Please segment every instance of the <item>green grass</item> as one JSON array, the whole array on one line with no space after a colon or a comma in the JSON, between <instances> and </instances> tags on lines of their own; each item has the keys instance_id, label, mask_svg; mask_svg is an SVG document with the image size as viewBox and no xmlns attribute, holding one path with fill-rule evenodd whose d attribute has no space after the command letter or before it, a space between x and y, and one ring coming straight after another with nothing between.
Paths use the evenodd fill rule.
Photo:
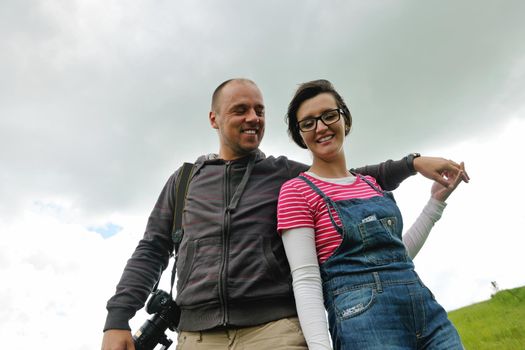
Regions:
<instances>
[{"instance_id":1,"label":"green grass","mask_svg":"<svg viewBox=\"0 0 525 350\"><path fill-rule=\"evenodd\" d=\"M450 319L458 329L464 345L467 350L516 350L525 349L525 287L499 291L489 300L475 304L456 310L452 311L448 314Z\"/></svg>"}]
</instances>

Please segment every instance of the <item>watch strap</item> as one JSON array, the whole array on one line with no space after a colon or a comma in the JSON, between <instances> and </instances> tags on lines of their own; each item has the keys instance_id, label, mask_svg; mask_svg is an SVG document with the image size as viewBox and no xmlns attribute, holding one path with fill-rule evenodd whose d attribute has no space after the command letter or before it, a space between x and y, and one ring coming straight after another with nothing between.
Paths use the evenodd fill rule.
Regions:
<instances>
[{"instance_id":1,"label":"watch strap","mask_svg":"<svg viewBox=\"0 0 525 350\"><path fill-rule=\"evenodd\" d=\"M414 159L421 156L421 154L419 153L411 153L406 156L407 165L412 174L413 175L417 173L417 172L414 167Z\"/></svg>"}]
</instances>

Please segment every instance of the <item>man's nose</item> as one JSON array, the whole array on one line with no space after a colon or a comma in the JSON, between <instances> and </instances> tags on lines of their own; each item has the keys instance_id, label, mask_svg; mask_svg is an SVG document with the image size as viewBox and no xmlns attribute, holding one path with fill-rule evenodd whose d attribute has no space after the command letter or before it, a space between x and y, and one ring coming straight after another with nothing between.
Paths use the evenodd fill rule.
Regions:
<instances>
[{"instance_id":1,"label":"man's nose","mask_svg":"<svg viewBox=\"0 0 525 350\"><path fill-rule=\"evenodd\" d=\"M255 110L251 109L247 114L245 119L247 123L248 122L259 122L259 118L260 118L257 114Z\"/></svg>"}]
</instances>

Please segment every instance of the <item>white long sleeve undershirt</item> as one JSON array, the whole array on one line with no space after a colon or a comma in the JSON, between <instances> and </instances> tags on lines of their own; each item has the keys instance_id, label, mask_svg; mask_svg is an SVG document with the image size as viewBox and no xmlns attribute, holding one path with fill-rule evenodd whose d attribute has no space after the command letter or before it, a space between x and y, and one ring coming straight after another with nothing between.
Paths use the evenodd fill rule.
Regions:
<instances>
[{"instance_id":1,"label":"white long sleeve undershirt","mask_svg":"<svg viewBox=\"0 0 525 350\"><path fill-rule=\"evenodd\" d=\"M295 228L282 231L282 238L288 261L292 272L294 292L298 314L302 330L310 350L318 350L332 349L328 329L328 325L323 300L322 286L315 244L315 233L313 228ZM440 219L446 204L435 199L430 198L417 219L407 232L402 237L408 253L411 258L415 257L425 242L434 224Z\"/></svg>"}]
</instances>

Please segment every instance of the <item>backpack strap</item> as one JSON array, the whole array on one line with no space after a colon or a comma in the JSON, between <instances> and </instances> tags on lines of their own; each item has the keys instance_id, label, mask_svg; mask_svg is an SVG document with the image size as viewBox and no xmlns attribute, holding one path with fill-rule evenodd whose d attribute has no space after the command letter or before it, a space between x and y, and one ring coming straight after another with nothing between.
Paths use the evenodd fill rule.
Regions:
<instances>
[{"instance_id":1,"label":"backpack strap","mask_svg":"<svg viewBox=\"0 0 525 350\"><path fill-rule=\"evenodd\" d=\"M172 238L174 247L173 248L174 262L172 270L171 278L170 297L172 294L176 272L176 265L179 247L183 237L182 216L184 209L187 192L195 165L192 163L185 162L180 169L176 181L176 192L173 221L172 230Z\"/></svg>"},{"instance_id":2,"label":"backpack strap","mask_svg":"<svg viewBox=\"0 0 525 350\"><path fill-rule=\"evenodd\" d=\"M184 163L180 169L178 176L176 180L176 188L177 188L175 200L174 211L173 223L172 228L172 238L174 245L174 255L177 255L179 246L181 242L183 234L182 223L182 214L184 209L186 196L193 170L195 164L189 163Z\"/></svg>"}]
</instances>

